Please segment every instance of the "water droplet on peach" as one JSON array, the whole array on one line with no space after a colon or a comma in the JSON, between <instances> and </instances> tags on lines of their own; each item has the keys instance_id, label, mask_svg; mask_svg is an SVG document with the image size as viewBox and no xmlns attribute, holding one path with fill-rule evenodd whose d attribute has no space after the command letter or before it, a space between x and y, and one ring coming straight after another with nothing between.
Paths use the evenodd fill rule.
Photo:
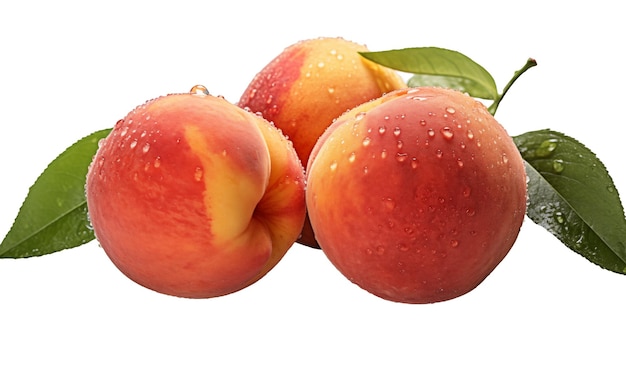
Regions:
<instances>
[{"instance_id":1,"label":"water droplet on peach","mask_svg":"<svg viewBox=\"0 0 626 373\"><path fill-rule=\"evenodd\" d=\"M422 118L419 122L420 125L425 126L426 124L426 120L423 119Z\"/></svg>"},{"instance_id":2,"label":"water droplet on peach","mask_svg":"<svg viewBox=\"0 0 626 373\"><path fill-rule=\"evenodd\" d=\"M382 135L386 132L386 127L384 126L380 126L378 130L379 134Z\"/></svg>"},{"instance_id":3,"label":"water droplet on peach","mask_svg":"<svg viewBox=\"0 0 626 373\"><path fill-rule=\"evenodd\" d=\"M472 139L474 138L474 135L471 129L468 129L467 132L467 138L471 140Z\"/></svg>"},{"instance_id":4,"label":"water droplet on peach","mask_svg":"<svg viewBox=\"0 0 626 373\"><path fill-rule=\"evenodd\" d=\"M330 171L335 171L337 168L337 163L338 162L335 161L331 162L330 167L329 165Z\"/></svg>"},{"instance_id":5,"label":"water droplet on peach","mask_svg":"<svg viewBox=\"0 0 626 373\"><path fill-rule=\"evenodd\" d=\"M435 133L435 132L432 128L427 131L429 132L427 132L429 137L434 137Z\"/></svg>"},{"instance_id":6,"label":"water droplet on peach","mask_svg":"<svg viewBox=\"0 0 626 373\"><path fill-rule=\"evenodd\" d=\"M362 145L365 147L369 146L371 142L371 139L369 137L365 137L362 142Z\"/></svg>"},{"instance_id":7,"label":"water droplet on peach","mask_svg":"<svg viewBox=\"0 0 626 373\"><path fill-rule=\"evenodd\" d=\"M150 144L148 143L147 143L142 147L142 151L144 154L148 152L150 148Z\"/></svg>"},{"instance_id":8,"label":"water droplet on peach","mask_svg":"<svg viewBox=\"0 0 626 373\"><path fill-rule=\"evenodd\" d=\"M135 148L137 144L137 140L136 139L134 140L129 144L129 148L132 149L134 149Z\"/></svg>"},{"instance_id":9,"label":"water droplet on peach","mask_svg":"<svg viewBox=\"0 0 626 373\"><path fill-rule=\"evenodd\" d=\"M190 93L196 95L203 96L207 96L209 95L209 91L208 90L205 86L201 85L195 85L190 89Z\"/></svg>"},{"instance_id":10,"label":"water droplet on peach","mask_svg":"<svg viewBox=\"0 0 626 373\"><path fill-rule=\"evenodd\" d=\"M450 114L454 114L456 111L455 109L451 107L447 107L446 110L446 112Z\"/></svg>"},{"instance_id":11,"label":"water droplet on peach","mask_svg":"<svg viewBox=\"0 0 626 373\"><path fill-rule=\"evenodd\" d=\"M384 205L388 210L392 210L396 207L396 203L395 202L392 198L388 197L387 198L383 198L383 203Z\"/></svg>"},{"instance_id":12,"label":"water droplet on peach","mask_svg":"<svg viewBox=\"0 0 626 373\"><path fill-rule=\"evenodd\" d=\"M194 173L194 179L199 182L200 181L202 180L203 174L203 169L200 167L196 167Z\"/></svg>"},{"instance_id":13,"label":"water droplet on peach","mask_svg":"<svg viewBox=\"0 0 626 373\"><path fill-rule=\"evenodd\" d=\"M398 137L401 133L401 129L399 127L395 127L393 132L394 136Z\"/></svg>"},{"instance_id":14,"label":"water droplet on peach","mask_svg":"<svg viewBox=\"0 0 626 373\"><path fill-rule=\"evenodd\" d=\"M458 240L452 239L450 242L450 246L454 248L457 247L458 247L459 243Z\"/></svg>"},{"instance_id":15,"label":"water droplet on peach","mask_svg":"<svg viewBox=\"0 0 626 373\"><path fill-rule=\"evenodd\" d=\"M443 151L441 149L437 149L435 153L437 157L438 158L442 158L443 156Z\"/></svg>"},{"instance_id":16,"label":"water droplet on peach","mask_svg":"<svg viewBox=\"0 0 626 373\"><path fill-rule=\"evenodd\" d=\"M161 164L161 159L160 157L156 157L153 163L153 167L155 168L159 168Z\"/></svg>"},{"instance_id":17,"label":"water droplet on peach","mask_svg":"<svg viewBox=\"0 0 626 373\"><path fill-rule=\"evenodd\" d=\"M381 158L384 159L387 157L387 152L386 150L382 150L381 153Z\"/></svg>"},{"instance_id":18,"label":"water droplet on peach","mask_svg":"<svg viewBox=\"0 0 626 373\"><path fill-rule=\"evenodd\" d=\"M445 140L450 140L453 138L454 134L451 128L447 126L443 127L440 131L441 132Z\"/></svg>"},{"instance_id":19,"label":"water droplet on peach","mask_svg":"<svg viewBox=\"0 0 626 373\"><path fill-rule=\"evenodd\" d=\"M405 153L397 153L396 156L396 160L399 162L404 162L408 157L409 156Z\"/></svg>"},{"instance_id":20,"label":"water droplet on peach","mask_svg":"<svg viewBox=\"0 0 626 373\"><path fill-rule=\"evenodd\" d=\"M355 161L356 156L354 152L353 152L349 155L348 160L351 164L352 163Z\"/></svg>"}]
</instances>

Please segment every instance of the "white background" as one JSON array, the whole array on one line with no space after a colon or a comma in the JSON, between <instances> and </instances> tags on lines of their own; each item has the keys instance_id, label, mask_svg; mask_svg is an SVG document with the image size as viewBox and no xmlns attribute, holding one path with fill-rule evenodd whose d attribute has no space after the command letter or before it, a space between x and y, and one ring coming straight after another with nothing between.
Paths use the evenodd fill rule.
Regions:
<instances>
[{"instance_id":1,"label":"white background","mask_svg":"<svg viewBox=\"0 0 626 373\"><path fill-rule=\"evenodd\" d=\"M439 371L605 371L623 369L623 314L626 303L626 277L599 268L566 248L541 228L526 220L514 248L497 269L475 290L455 300L431 305L400 305L374 297L344 279L319 251L296 245L270 274L253 286L226 297L204 300L179 299L150 292L127 279L113 266L96 242L47 256L22 260L0 259L0 372L85 371L129 372L270 371L282 372ZM540 64L526 73L503 100L496 117L512 135L544 128L556 129L577 138L597 153L609 170L619 191L626 191L626 177L623 166L624 89L623 40L626 28L617 2L599 0L591 2L505 1L417 1L347 2L318 0L311 2L168 1L132 2L13 1L0 4L0 238L7 233L30 185L50 161L81 136L111 126L139 103L166 93L187 91L197 83L235 103L253 76L287 46L299 40L321 36L339 36L369 45L370 50L433 46L457 50L473 58L493 74L500 89L529 56Z\"/></svg>"}]
</instances>

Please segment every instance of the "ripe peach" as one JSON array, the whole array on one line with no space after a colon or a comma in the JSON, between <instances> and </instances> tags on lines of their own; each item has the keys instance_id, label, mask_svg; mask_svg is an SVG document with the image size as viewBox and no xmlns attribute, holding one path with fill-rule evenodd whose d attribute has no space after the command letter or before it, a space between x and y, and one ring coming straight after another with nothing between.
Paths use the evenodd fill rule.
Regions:
<instances>
[{"instance_id":1,"label":"ripe peach","mask_svg":"<svg viewBox=\"0 0 626 373\"><path fill-rule=\"evenodd\" d=\"M379 97L384 93L407 86L395 71L370 62L359 55L358 51L367 51L367 47L341 38L332 38L328 37L304 40L289 46L256 75L242 95L238 105L259 113L266 119L274 123L292 142L303 164L306 165L312 148L319 137L335 118L354 106ZM317 246L311 234L310 226L306 223L301 242L313 246Z\"/></svg>"},{"instance_id":2,"label":"ripe peach","mask_svg":"<svg viewBox=\"0 0 626 373\"><path fill-rule=\"evenodd\" d=\"M144 286L161 293L190 298L200 298L220 296L239 290L258 280L276 265L300 234L305 216L303 168L291 144L277 129L264 119L220 98L199 91L195 93L167 95L151 100L135 109L117 123L111 133L101 144L88 172L86 190L89 215L98 241L112 261L127 277Z\"/></svg>"},{"instance_id":3,"label":"ripe peach","mask_svg":"<svg viewBox=\"0 0 626 373\"><path fill-rule=\"evenodd\" d=\"M431 303L455 298L472 290L488 276L509 251L517 237L524 218L526 205L526 179L523 161L512 139L481 103L457 91L426 87L400 90L359 106L340 116L318 141L308 162L306 199L309 217L317 240L330 261L349 279L364 289L384 299L407 303Z\"/></svg>"}]
</instances>

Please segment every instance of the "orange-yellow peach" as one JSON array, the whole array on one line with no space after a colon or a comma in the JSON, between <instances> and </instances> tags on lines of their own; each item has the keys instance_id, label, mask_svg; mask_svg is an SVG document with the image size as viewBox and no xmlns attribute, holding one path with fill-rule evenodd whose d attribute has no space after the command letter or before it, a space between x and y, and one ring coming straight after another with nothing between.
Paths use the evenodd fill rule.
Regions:
<instances>
[{"instance_id":1,"label":"orange-yellow peach","mask_svg":"<svg viewBox=\"0 0 626 373\"><path fill-rule=\"evenodd\" d=\"M292 142L303 164L306 165L310 153L318 138L336 117L357 105L379 97L384 93L407 86L395 71L373 63L360 56L358 52L367 50L366 46L340 38L327 37L303 40L288 47L260 71L254 78L241 96L238 105L251 111L261 113L264 118L274 123ZM313 246L317 246L311 234L310 227L307 223L300 242Z\"/></svg>"},{"instance_id":2,"label":"orange-yellow peach","mask_svg":"<svg viewBox=\"0 0 626 373\"><path fill-rule=\"evenodd\" d=\"M512 139L481 103L462 93L448 89L423 87L396 91L357 107L339 117L318 141L308 162L306 198L308 213L316 238L327 257L348 279L377 296L392 301L407 303L430 303L448 300L466 294L480 284L504 258L516 240L525 215L526 201L526 175L523 161Z\"/></svg>"},{"instance_id":3,"label":"orange-yellow peach","mask_svg":"<svg viewBox=\"0 0 626 373\"><path fill-rule=\"evenodd\" d=\"M197 90L187 94L173 94L153 99L135 109L117 123L107 138L103 140L92 162L87 177L86 192L89 213L96 237L109 258L126 276L143 286L161 293L188 298L203 298L220 296L240 290L257 281L276 265L300 234L305 216L303 167L292 145L277 129L264 119L218 97Z\"/></svg>"}]
</instances>

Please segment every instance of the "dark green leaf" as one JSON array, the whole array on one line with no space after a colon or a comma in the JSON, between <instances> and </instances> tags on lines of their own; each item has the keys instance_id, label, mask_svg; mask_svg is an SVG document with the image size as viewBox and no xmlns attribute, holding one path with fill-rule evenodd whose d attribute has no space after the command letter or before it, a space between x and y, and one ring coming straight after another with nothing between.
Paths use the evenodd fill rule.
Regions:
<instances>
[{"instance_id":1,"label":"dark green leaf","mask_svg":"<svg viewBox=\"0 0 626 373\"><path fill-rule=\"evenodd\" d=\"M362 56L376 63L396 70L415 74L408 82L408 86L440 86L459 90L477 98L495 100L498 96L496 84L490 73L481 66L466 56L456 51L434 47L419 47L375 52L359 52Z\"/></svg>"},{"instance_id":2,"label":"dark green leaf","mask_svg":"<svg viewBox=\"0 0 626 373\"><path fill-rule=\"evenodd\" d=\"M594 153L576 140L561 133L548 130L542 130L523 134L513 138L526 163L526 168L529 179L528 188L529 202L527 214L533 221L550 232L568 247L601 267L622 274L626 273L626 221L623 208L616 188L606 169Z\"/></svg>"},{"instance_id":3,"label":"dark green leaf","mask_svg":"<svg viewBox=\"0 0 626 373\"><path fill-rule=\"evenodd\" d=\"M65 249L81 245L94 239L94 235L89 223L84 189L88 167L98 147L98 141L106 136L111 131L107 129L96 132L76 142L51 162L31 187L12 227L0 245L0 258L19 258L44 255Z\"/></svg>"}]
</instances>

